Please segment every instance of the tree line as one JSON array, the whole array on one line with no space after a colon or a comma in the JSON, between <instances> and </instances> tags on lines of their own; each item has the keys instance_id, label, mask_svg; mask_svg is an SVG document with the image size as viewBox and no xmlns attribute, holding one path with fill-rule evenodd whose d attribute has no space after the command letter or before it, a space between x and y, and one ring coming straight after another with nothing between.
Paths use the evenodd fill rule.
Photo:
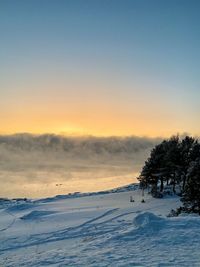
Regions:
<instances>
[{"instance_id":1,"label":"tree line","mask_svg":"<svg viewBox=\"0 0 200 267\"><path fill-rule=\"evenodd\" d=\"M200 144L198 140L192 137L188 136L182 139L177 136L173 136L169 139L163 140L160 144L156 145L152 150L149 157L145 163L142 169L139 179L141 188L149 188L151 193L153 197L163 197L164 194L168 193L172 193L180 195L184 206L180 208L180 211L192 212L200 214Z\"/></svg>"}]
</instances>

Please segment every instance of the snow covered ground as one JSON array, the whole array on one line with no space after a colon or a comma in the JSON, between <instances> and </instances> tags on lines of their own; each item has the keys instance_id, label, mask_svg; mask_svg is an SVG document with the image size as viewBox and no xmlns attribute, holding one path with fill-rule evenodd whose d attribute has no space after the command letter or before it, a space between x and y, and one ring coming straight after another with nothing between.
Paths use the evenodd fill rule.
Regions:
<instances>
[{"instance_id":1,"label":"snow covered ground","mask_svg":"<svg viewBox=\"0 0 200 267\"><path fill-rule=\"evenodd\" d=\"M27 201L0 201L0 266L105 266L180 266L200 266L200 218L190 216L174 218L165 217L171 209L180 206L179 197L168 197L161 199L154 199L146 193L144 198L146 202L141 204L142 195L140 190L132 186L126 188L103 193L87 194L77 194L69 196L61 196L39 200ZM135 202L129 201L132 194Z\"/></svg>"}]
</instances>

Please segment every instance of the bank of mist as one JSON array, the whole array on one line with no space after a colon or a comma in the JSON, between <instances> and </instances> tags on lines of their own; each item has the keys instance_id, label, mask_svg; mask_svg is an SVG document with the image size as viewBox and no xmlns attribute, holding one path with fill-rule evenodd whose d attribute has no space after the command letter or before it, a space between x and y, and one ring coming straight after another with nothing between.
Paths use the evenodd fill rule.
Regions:
<instances>
[{"instance_id":1,"label":"bank of mist","mask_svg":"<svg viewBox=\"0 0 200 267\"><path fill-rule=\"evenodd\" d=\"M67 193L77 191L95 191L107 189L127 184L133 182L153 146L161 140L142 137L95 137L87 136L81 137L61 136L49 134L38 135L22 134L11 135L0 136L0 197L40 197Z\"/></svg>"}]
</instances>

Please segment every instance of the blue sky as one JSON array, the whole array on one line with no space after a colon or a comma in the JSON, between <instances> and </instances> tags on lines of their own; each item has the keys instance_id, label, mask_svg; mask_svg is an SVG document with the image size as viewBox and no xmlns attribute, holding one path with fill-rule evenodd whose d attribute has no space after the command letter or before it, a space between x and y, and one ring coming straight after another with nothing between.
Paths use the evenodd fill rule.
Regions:
<instances>
[{"instance_id":1,"label":"blue sky","mask_svg":"<svg viewBox=\"0 0 200 267\"><path fill-rule=\"evenodd\" d=\"M200 54L199 50L200 44L200 1L132 0L115 1L109 0L74 1L49 0L20 1L0 0L0 7L0 76L0 107L2 123L0 129L1 133L20 132L71 132L83 134L106 135L147 135L151 136L168 135L178 132L189 132L193 134L200 134L200 129L198 122L200 113L199 100L200 95L199 84Z\"/></svg>"}]
</instances>

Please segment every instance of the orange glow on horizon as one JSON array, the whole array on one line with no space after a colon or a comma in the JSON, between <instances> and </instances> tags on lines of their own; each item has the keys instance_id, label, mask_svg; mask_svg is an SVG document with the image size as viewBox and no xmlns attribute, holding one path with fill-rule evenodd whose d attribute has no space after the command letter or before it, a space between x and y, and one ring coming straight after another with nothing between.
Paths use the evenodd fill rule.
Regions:
<instances>
[{"instance_id":1,"label":"orange glow on horizon","mask_svg":"<svg viewBox=\"0 0 200 267\"><path fill-rule=\"evenodd\" d=\"M92 126L86 124L84 128L82 125L75 124L69 123L71 124L65 123L53 123L52 121L48 124L47 122L39 124L35 123L24 123L20 124L18 120L17 124L8 125L0 130L0 134L14 134L19 133L42 134L49 133L67 136L86 136L88 135L101 137L118 136L143 136L152 138L157 137L161 137L166 138L172 135L179 133L184 133L183 129L166 130L168 129L160 127L151 128L151 123L147 123L144 125L140 122L141 123L136 123L136 127L132 126L129 127L129 123L119 123L119 127L112 120L112 124L105 120L105 124L91 123ZM157 129L160 128L160 130Z\"/></svg>"},{"instance_id":2,"label":"orange glow on horizon","mask_svg":"<svg viewBox=\"0 0 200 267\"><path fill-rule=\"evenodd\" d=\"M14 106L9 110L2 110L1 115L0 134L9 134L25 132L36 134L50 133L66 135L83 135L106 136L128 136L133 135L137 136L158 137L168 137L175 134L188 132L189 133L197 136L200 134L198 126L196 122L196 117L192 116L188 117L189 120L182 119L182 114L171 110L166 111L161 107L159 105L155 106L150 102L150 104L146 106L136 102L131 106L127 106L117 103L106 103L97 99L96 102L92 101L88 102L80 102L80 100L75 102L62 102L58 101L54 103L50 102L38 103L35 101L31 102L26 101L23 105Z\"/></svg>"}]
</instances>

